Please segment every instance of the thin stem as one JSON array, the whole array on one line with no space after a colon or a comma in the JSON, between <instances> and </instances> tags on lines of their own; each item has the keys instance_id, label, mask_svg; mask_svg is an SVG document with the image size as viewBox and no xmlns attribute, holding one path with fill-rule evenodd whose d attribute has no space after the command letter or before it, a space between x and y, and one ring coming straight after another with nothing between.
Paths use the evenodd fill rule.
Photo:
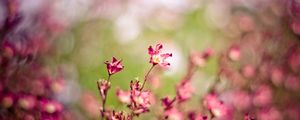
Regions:
<instances>
[{"instance_id":1,"label":"thin stem","mask_svg":"<svg viewBox=\"0 0 300 120\"><path fill-rule=\"evenodd\" d=\"M110 81L110 79L112 75L110 74L109 74L107 79L108 81L109 83Z\"/></svg>"},{"instance_id":2,"label":"thin stem","mask_svg":"<svg viewBox=\"0 0 300 120\"><path fill-rule=\"evenodd\" d=\"M105 95L104 99L103 97L102 100L102 106L103 110L101 114L102 116L101 120L102 119L103 120L105 111L105 105L107 97L107 94L109 89L104 93ZM111 74L109 74L107 80L109 82L110 82Z\"/></svg>"},{"instance_id":3,"label":"thin stem","mask_svg":"<svg viewBox=\"0 0 300 120\"><path fill-rule=\"evenodd\" d=\"M150 68L145 76L142 86L140 90L142 90L143 89L146 82L150 73L155 66L156 65L152 65L151 68Z\"/></svg>"}]
</instances>

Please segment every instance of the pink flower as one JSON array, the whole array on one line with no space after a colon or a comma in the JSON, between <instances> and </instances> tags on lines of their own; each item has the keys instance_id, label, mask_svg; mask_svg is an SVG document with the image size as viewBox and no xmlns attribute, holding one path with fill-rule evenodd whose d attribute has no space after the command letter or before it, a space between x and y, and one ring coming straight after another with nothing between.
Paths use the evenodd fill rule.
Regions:
<instances>
[{"instance_id":1,"label":"pink flower","mask_svg":"<svg viewBox=\"0 0 300 120\"><path fill-rule=\"evenodd\" d=\"M122 70L124 67L121 63L121 60L118 60L114 57L113 57L111 62L107 61L105 63L107 66L107 70L109 75L111 75L116 73Z\"/></svg>"},{"instance_id":2,"label":"pink flower","mask_svg":"<svg viewBox=\"0 0 300 120\"><path fill-rule=\"evenodd\" d=\"M45 98L45 100L41 100L40 103L40 107L41 111L47 113L51 114L57 112L61 112L63 108L63 106L59 103L55 101L46 100Z\"/></svg>"},{"instance_id":3,"label":"pink flower","mask_svg":"<svg viewBox=\"0 0 300 120\"><path fill-rule=\"evenodd\" d=\"M33 96L28 95L24 96L23 96L18 99L18 105L22 108L26 110L30 110L31 109L35 106L36 100L37 99Z\"/></svg>"},{"instance_id":4,"label":"pink flower","mask_svg":"<svg viewBox=\"0 0 300 120\"><path fill-rule=\"evenodd\" d=\"M194 89L190 82L191 81L182 81L177 87L177 93L176 91L178 99L178 100L182 102L182 101L186 101L187 99L191 98L195 90Z\"/></svg>"},{"instance_id":5,"label":"pink flower","mask_svg":"<svg viewBox=\"0 0 300 120\"><path fill-rule=\"evenodd\" d=\"M283 120L283 116L281 112L276 108L274 107L270 107L272 108L267 108L261 109L261 110L257 112L257 116L258 120Z\"/></svg>"},{"instance_id":6,"label":"pink flower","mask_svg":"<svg viewBox=\"0 0 300 120\"><path fill-rule=\"evenodd\" d=\"M288 75L288 76L285 81L284 84L287 89L296 91L299 90L300 87L299 80L296 76L292 75Z\"/></svg>"},{"instance_id":7,"label":"pink flower","mask_svg":"<svg viewBox=\"0 0 300 120\"><path fill-rule=\"evenodd\" d=\"M139 91L133 90L132 93L132 98L136 105L141 106L145 108L151 107L150 106L150 93L151 95L150 91Z\"/></svg>"},{"instance_id":8,"label":"pink flower","mask_svg":"<svg viewBox=\"0 0 300 120\"><path fill-rule=\"evenodd\" d=\"M124 91L120 89L117 89L117 90L116 94L118 98L122 103L126 103L129 104L131 100L130 97L130 91Z\"/></svg>"},{"instance_id":9,"label":"pink flower","mask_svg":"<svg viewBox=\"0 0 300 120\"><path fill-rule=\"evenodd\" d=\"M166 111L165 111L164 115L165 115L167 119L168 117L168 120L184 120L184 118L183 113L182 113L176 109L174 108L171 109Z\"/></svg>"},{"instance_id":10,"label":"pink flower","mask_svg":"<svg viewBox=\"0 0 300 120\"><path fill-rule=\"evenodd\" d=\"M213 49L209 48L207 49L203 52L192 52L190 56L191 63L200 67L204 67L206 63L206 62L214 53Z\"/></svg>"},{"instance_id":11,"label":"pink flower","mask_svg":"<svg viewBox=\"0 0 300 120\"><path fill-rule=\"evenodd\" d=\"M59 79L59 80L52 81L50 84L50 86L51 90L55 93L59 93L63 91L64 87L64 80L63 79Z\"/></svg>"},{"instance_id":12,"label":"pink flower","mask_svg":"<svg viewBox=\"0 0 300 120\"><path fill-rule=\"evenodd\" d=\"M230 117L229 107L228 109L227 106L224 105L223 101L219 100L217 96L215 95L217 94L210 94L208 95L204 98L204 103L208 109L212 112L215 117L224 119L225 120L229 119Z\"/></svg>"},{"instance_id":13,"label":"pink flower","mask_svg":"<svg viewBox=\"0 0 300 120\"><path fill-rule=\"evenodd\" d=\"M295 48L294 47L290 48L290 49L288 53L288 56L287 61L290 68L294 71L299 71L300 69L300 50L299 48Z\"/></svg>"},{"instance_id":14,"label":"pink flower","mask_svg":"<svg viewBox=\"0 0 300 120\"><path fill-rule=\"evenodd\" d=\"M271 104L272 100L273 97L271 88L269 86L265 85L262 85L258 87L256 91L253 99L254 105L259 106L265 106Z\"/></svg>"},{"instance_id":15,"label":"pink flower","mask_svg":"<svg viewBox=\"0 0 300 120\"><path fill-rule=\"evenodd\" d=\"M92 93L85 91L84 91L80 99L80 106L87 115L88 117L96 119L98 116L99 118L99 107L100 105L98 100L96 96Z\"/></svg>"},{"instance_id":16,"label":"pink flower","mask_svg":"<svg viewBox=\"0 0 300 120\"><path fill-rule=\"evenodd\" d=\"M239 110L245 110L249 108L251 104L251 97L247 92L243 91L236 91L233 96L233 104L235 107L236 108Z\"/></svg>"},{"instance_id":17,"label":"pink flower","mask_svg":"<svg viewBox=\"0 0 300 120\"><path fill-rule=\"evenodd\" d=\"M190 112L188 115L189 120L208 120L208 117L200 113Z\"/></svg>"},{"instance_id":18,"label":"pink flower","mask_svg":"<svg viewBox=\"0 0 300 120\"><path fill-rule=\"evenodd\" d=\"M106 95L108 90L110 87L110 82L106 80L99 80L97 81L98 89L99 91L102 98L102 99L106 99Z\"/></svg>"},{"instance_id":19,"label":"pink flower","mask_svg":"<svg viewBox=\"0 0 300 120\"><path fill-rule=\"evenodd\" d=\"M249 78L253 78L251 77L255 76L256 72L255 68L251 65L249 64L247 65L245 65L242 69L241 71L244 77Z\"/></svg>"},{"instance_id":20,"label":"pink flower","mask_svg":"<svg viewBox=\"0 0 300 120\"><path fill-rule=\"evenodd\" d=\"M146 91L132 90L131 93L131 102L130 107L134 112L136 114L145 113L143 112L148 112L149 110L149 108L151 104L150 99L151 101L151 95L150 91Z\"/></svg>"},{"instance_id":21,"label":"pink flower","mask_svg":"<svg viewBox=\"0 0 300 120\"><path fill-rule=\"evenodd\" d=\"M162 105L164 106L164 110L168 110L172 108L173 108L173 103L175 102L176 98L170 99L169 97L165 97L161 99Z\"/></svg>"},{"instance_id":22,"label":"pink flower","mask_svg":"<svg viewBox=\"0 0 300 120\"><path fill-rule=\"evenodd\" d=\"M142 91L140 88L139 81L134 81L136 82L131 81L130 86L131 90L130 91L130 104L128 105L131 110L136 114L138 115L142 113L150 111L149 110L150 105L151 107L152 97L153 97L151 92L149 91Z\"/></svg>"},{"instance_id":23,"label":"pink flower","mask_svg":"<svg viewBox=\"0 0 300 120\"><path fill-rule=\"evenodd\" d=\"M241 53L240 48L238 46L234 46L230 48L229 51L228 56L230 59L230 60L234 61L238 61L240 59Z\"/></svg>"},{"instance_id":24,"label":"pink flower","mask_svg":"<svg viewBox=\"0 0 300 120\"><path fill-rule=\"evenodd\" d=\"M148 49L148 53L150 56L150 63L154 64L152 65L156 65L158 64L164 67L169 66L170 64L169 62L165 61L167 58L172 57L172 53L161 53L161 48L162 50L163 46L162 44L157 44L155 48L154 49L151 45Z\"/></svg>"},{"instance_id":25,"label":"pink flower","mask_svg":"<svg viewBox=\"0 0 300 120\"><path fill-rule=\"evenodd\" d=\"M281 82L284 80L284 76L285 77L282 69L277 67L275 67L271 69L271 74L270 72L271 76L271 79L273 83L277 86L278 86L283 83Z\"/></svg>"},{"instance_id":26,"label":"pink flower","mask_svg":"<svg viewBox=\"0 0 300 120\"><path fill-rule=\"evenodd\" d=\"M1 95L1 106L4 108L9 108L13 106L14 102L14 96L11 94L4 94L6 95Z\"/></svg>"},{"instance_id":27,"label":"pink flower","mask_svg":"<svg viewBox=\"0 0 300 120\"><path fill-rule=\"evenodd\" d=\"M252 116L248 114L250 113L246 113L244 117L244 120L254 120L256 119Z\"/></svg>"},{"instance_id":28,"label":"pink flower","mask_svg":"<svg viewBox=\"0 0 300 120\"><path fill-rule=\"evenodd\" d=\"M110 120L131 120L131 117L128 116L121 111L122 112L118 112L112 111L111 115L107 118Z\"/></svg>"}]
</instances>

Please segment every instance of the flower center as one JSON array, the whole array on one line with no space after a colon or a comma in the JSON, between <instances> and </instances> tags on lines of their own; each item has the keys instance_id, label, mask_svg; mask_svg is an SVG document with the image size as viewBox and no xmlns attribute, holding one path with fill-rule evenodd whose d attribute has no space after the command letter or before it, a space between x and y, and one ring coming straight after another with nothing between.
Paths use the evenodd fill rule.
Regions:
<instances>
[{"instance_id":1,"label":"flower center","mask_svg":"<svg viewBox=\"0 0 300 120\"><path fill-rule=\"evenodd\" d=\"M153 59L153 63L160 63L161 61L161 57L157 55L154 55L152 59Z\"/></svg>"}]
</instances>

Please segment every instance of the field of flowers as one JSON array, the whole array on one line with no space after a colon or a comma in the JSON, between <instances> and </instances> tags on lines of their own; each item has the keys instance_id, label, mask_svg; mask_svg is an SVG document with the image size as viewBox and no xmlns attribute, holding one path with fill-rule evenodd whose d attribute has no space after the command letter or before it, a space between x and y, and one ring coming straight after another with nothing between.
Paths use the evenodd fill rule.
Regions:
<instances>
[{"instance_id":1,"label":"field of flowers","mask_svg":"<svg viewBox=\"0 0 300 120\"><path fill-rule=\"evenodd\" d=\"M0 120L137 120L300 120L300 0L294 0L0 0Z\"/></svg>"}]
</instances>

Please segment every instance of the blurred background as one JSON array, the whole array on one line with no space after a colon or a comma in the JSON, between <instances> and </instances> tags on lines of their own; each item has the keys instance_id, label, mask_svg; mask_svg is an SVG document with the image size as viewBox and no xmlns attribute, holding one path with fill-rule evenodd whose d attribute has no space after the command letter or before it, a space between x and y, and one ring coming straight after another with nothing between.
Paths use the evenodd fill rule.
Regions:
<instances>
[{"instance_id":1,"label":"blurred background","mask_svg":"<svg viewBox=\"0 0 300 120\"><path fill-rule=\"evenodd\" d=\"M271 59L269 63L278 63L284 59L278 56L285 56L286 47L293 43L298 46L300 31L300 3L296 0L175 0L25 0L1 0L0 5L0 20L2 52L1 59L5 64L1 69L1 80L8 81L12 78L23 79L23 77L16 78L17 70L8 71L12 69L25 69L23 73L26 77L28 71L48 76L46 81L57 81L47 83L51 92L44 95L37 95L26 89L17 91L13 90L15 86L2 82L3 94L20 94L17 92L28 93L37 97L45 96L61 103L70 111L66 116L84 120L89 119L99 119L100 95L99 97L96 80L108 78L104 62L110 59L114 56L122 60L125 69L112 77L112 88L108 94L107 107L119 110L127 110L126 106L120 103L115 95L117 88L128 90L130 81L136 79L143 79L144 75L151 66L147 50L150 44L162 43L165 47L165 52L170 52L174 55L170 59L171 67L165 70L159 69L155 70L147 87L153 91L158 100L164 96L175 96L176 92L175 87L187 72L188 59L191 52L204 50L210 47L215 52L214 56L208 61L204 67L197 71L192 81L196 91L191 101L187 106L199 103L199 99L207 93L208 89L218 76L218 72L222 67L219 62L219 56L226 54L230 48L235 45L241 49L243 58L241 64L234 64L234 68L248 64L254 64L258 66L263 55L259 54L261 50L265 50L274 55L276 60ZM299 67L297 56L293 65L298 65L295 73L285 69L285 74L296 73L296 79L299 79L297 71ZM155 113L149 113L142 116L138 119L156 119L152 117ZM40 69L23 67L38 63ZM2 118L6 118L5 112L1 112ZM11 84L24 84L15 82ZM294 86L297 92L299 88ZM157 100L155 104L161 104ZM298 86L299 81L295 80ZM229 81L223 84L230 84ZM240 68L235 71L240 72ZM225 79L235 79L229 77Z\"/></svg>"}]
</instances>

